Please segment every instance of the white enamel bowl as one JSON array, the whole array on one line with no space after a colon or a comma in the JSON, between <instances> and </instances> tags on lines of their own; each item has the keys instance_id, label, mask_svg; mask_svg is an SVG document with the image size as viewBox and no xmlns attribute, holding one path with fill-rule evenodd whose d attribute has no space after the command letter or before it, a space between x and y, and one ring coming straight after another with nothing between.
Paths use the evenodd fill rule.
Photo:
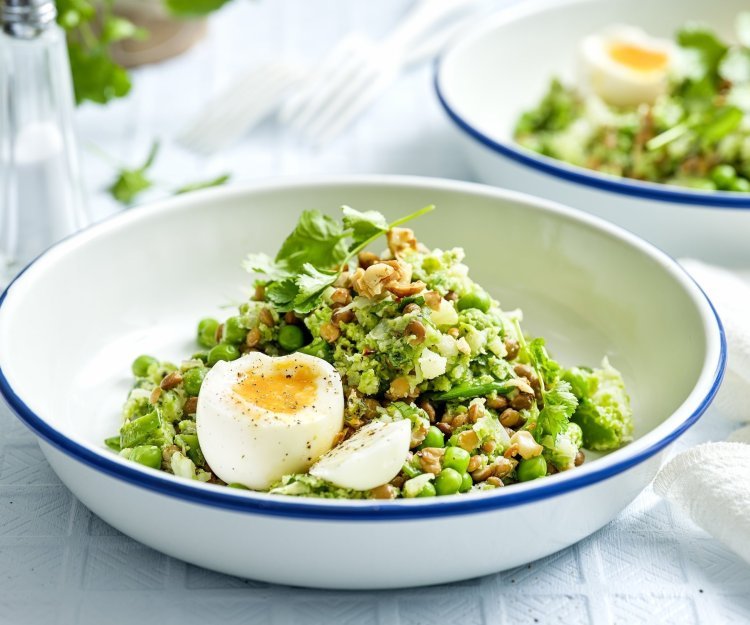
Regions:
<instances>
[{"instance_id":1,"label":"white enamel bowl","mask_svg":"<svg viewBox=\"0 0 750 625\"><path fill-rule=\"evenodd\" d=\"M437 583L477 576L526 563L571 545L609 522L653 477L664 449L699 417L711 400L723 372L724 350L721 326L705 296L675 262L638 238L591 216L527 196L466 183L400 177L367 177L273 183L199 192L130 211L64 241L39 258L9 288L0 301L0 389L15 412L38 435L43 452L61 479L86 506L121 531L169 555L227 573L286 584L342 588L384 588ZM231 314L216 307L245 297L253 280L239 268L247 251L274 252L303 209L317 208L336 213L343 202L362 210L377 209L394 218L433 202L439 209L414 224L422 240L433 247L465 246L472 274L508 307L523 307L529 331L546 336L552 352L566 363L597 363L605 353L624 372L636 414L636 440L625 448L564 474L479 495L387 502L333 501L269 496L183 480L120 459L104 447L101 440L118 430L118 412L128 389L130 360L142 352L178 359L192 353L195 321L208 314ZM465 539L467 548L438 548Z\"/></svg>"},{"instance_id":2,"label":"white enamel bowl","mask_svg":"<svg viewBox=\"0 0 750 625\"><path fill-rule=\"evenodd\" d=\"M504 10L466 34L444 54L437 66L435 86L441 103L457 129L471 165L480 181L560 201L603 217L637 233L674 256L692 256L736 266L750 263L750 194L695 191L678 187L612 177L552 159L518 146L511 138L519 114L537 104L554 75L573 82L576 74L577 46L583 37L616 22L637 25L654 35L671 38L677 29L690 20L701 20L732 40L735 15L748 8L747 0L723 0L717 3L700 0L526 0Z\"/></svg>"}]
</instances>

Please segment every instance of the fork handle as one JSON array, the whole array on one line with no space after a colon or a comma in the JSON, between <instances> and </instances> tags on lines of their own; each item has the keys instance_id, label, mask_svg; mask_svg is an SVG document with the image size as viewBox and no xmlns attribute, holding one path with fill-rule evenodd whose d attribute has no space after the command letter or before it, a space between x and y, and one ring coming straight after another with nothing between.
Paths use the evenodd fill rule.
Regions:
<instances>
[{"instance_id":1,"label":"fork handle","mask_svg":"<svg viewBox=\"0 0 750 625\"><path fill-rule=\"evenodd\" d=\"M403 57L406 50L415 45L418 40L430 32L432 28L452 15L462 12L479 0L419 0L416 6L408 13L406 17L381 44L381 48L384 53Z\"/></svg>"}]
</instances>

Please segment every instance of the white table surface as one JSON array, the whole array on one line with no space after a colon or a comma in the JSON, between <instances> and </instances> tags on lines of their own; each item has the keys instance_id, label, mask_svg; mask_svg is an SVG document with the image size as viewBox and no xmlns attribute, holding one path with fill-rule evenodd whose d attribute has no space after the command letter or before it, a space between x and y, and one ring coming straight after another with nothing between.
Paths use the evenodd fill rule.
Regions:
<instances>
[{"instance_id":1,"label":"white table surface","mask_svg":"<svg viewBox=\"0 0 750 625\"><path fill-rule=\"evenodd\" d=\"M94 516L68 492L49 468L33 438L3 405L0 409L0 624L172 625L262 623L348 624L557 623L567 624L650 623L685 625L696 623L750 623L750 567L647 490L611 524L576 546L522 568L446 586L378 592L335 592L282 587L221 575L165 556L127 538ZM105 108L82 107L78 117L84 146L93 144L126 163L140 162L154 136L163 139L163 149L153 173L160 179L178 183L230 170L237 182L279 175L330 173L402 173L473 179L431 91L431 71L427 66L401 78L378 104L341 139L323 150L308 149L269 121L234 148L208 160L196 158L169 142L192 113L245 64L281 56L291 59L313 58L353 28L383 34L407 4L404 0L237 0L212 20L209 38L178 60L138 71L132 96ZM84 160L95 216L103 217L119 209L102 191L113 175L111 165L86 148ZM713 410L675 446L680 449L700 441L724 439L731 427ZM497 540L513 540L511 527L506 536L499 532Z\"/></svg>"}]
</instances>

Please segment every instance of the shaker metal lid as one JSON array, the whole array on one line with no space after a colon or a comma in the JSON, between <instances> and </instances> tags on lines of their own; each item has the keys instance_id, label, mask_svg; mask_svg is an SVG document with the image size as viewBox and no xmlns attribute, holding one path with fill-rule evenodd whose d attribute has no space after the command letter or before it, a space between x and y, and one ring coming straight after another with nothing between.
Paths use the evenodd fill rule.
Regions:
<instances>
[{"instance_id":1,"label":"shaker metal lid","mask_svg":"<svg viewBox=\"0 0 750 625\"><path fill-rule=\"evenodd\" d=\"M57 12L54 0L3 0L0 4L0 22L5 33L14 37L27 39L36 37L48 27L56 18Z\"/></svg>"}]
</instances>

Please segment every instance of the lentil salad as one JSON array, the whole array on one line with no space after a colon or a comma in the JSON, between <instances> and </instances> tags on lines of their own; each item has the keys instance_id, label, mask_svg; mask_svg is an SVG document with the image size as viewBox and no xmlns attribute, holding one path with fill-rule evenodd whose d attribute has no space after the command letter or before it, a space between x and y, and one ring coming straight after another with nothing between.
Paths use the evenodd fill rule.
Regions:
<instances>
[{"instance_id":1,"label":"lentil salad","mask_svg":"<svg viewBox=\"0 0 750 625\"><path fill-rule=\"evenodd\" d=\"M197 330L198 351L178 365L144 355L133 361L134 383L123 408L123 424L118 435L106 439L106 445L125 458L181 477L225 485L212 471L201 451L196 424L198 398L205 375L217 362L234 360L253 350L273 357L298 352L329 361L341 376L345 401L344 426L332 444L335 449L370 422L410 420L410 449L398 474L387 483L366 491L341 488L309 473L286 474L268 490L271 494L355 499L439 496L495 489L573 469L585 461L585 450L611 451L632 440L632 412L621 374L604 359L599 368L564 368L549 356L543 339L526 337L521 329L522 313L516 310L507 311L468 275L462 248L428 250L403 223L433 209L429 207L389 224L380 213L344 208L341 222L315 211L305 211L274 259L253 253L244 264L256 278L253 295L222 323L212 317L200 320ZM367 249L384 235L388 249L378 255Z\"/></svg>"}]
</instances>

